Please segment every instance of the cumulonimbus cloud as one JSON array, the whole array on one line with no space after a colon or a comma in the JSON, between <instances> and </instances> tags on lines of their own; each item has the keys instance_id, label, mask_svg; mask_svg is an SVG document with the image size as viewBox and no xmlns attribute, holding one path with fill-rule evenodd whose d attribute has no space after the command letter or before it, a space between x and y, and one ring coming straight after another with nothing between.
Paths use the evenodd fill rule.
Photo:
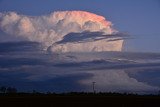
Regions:
<instances>
[{"instance_id":1,"label":"cumulonimbus cloud","mask_svg":"<svg viewBox=\"0 0 160 107\"><path fill-rule=\"evenodd\" d=\"M20 15L15 12L12 12L0 13L0 29L6 33L11 35L20 37L30 41L33 41L43 43L46 48L46 49L51 46L52 48L50 49L55 48L53 44L59 41L63 40L64 36L72 32L75 32L80 33L85 31L94 32L103 32L103 34L108 35L113 33L116 32L112 27L112 23L111 22L106 20L103 16L101 16L91 13L83 11L58 11L52 13L48 15L38 16L32 16ZM109 46L114 50L113 46L114 47L118 46L117 45L116 41L115 43L109 43ZM121 50L118 48L121 48L122 41L119 41L118 45L121 45L117 48L119 49L115 48L115 50ZM63 44L63 47L60 45L56 46L61 48L68 46L68 44L66 45ZM103 52L103 49L98 50ZM73 44L69 44L70 47ZM91 43L89 44L93 44L95 43ZM76 45L79 46L79 45L80 44ZM91 48L90 51L92 50Z\"/></svg>"}]
</instances>

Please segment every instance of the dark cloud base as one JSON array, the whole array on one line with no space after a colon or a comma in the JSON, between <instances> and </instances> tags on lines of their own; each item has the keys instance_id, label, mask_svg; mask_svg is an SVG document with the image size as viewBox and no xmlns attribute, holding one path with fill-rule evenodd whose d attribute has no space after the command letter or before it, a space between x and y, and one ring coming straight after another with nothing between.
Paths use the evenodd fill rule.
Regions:
<instances>
[{"instance_id":1,"label":"dark cloud base","mask_svg":"<svg viewBox=\"0 0 160 107\"><path fill-rule=\"evenodd\" d=\"M155 89L147 89L150 87L160 87L160 80L159 76L160 64L160 53L138 53L116 52L112 52L90 53L68 53L61 55L51 54L43 51L40 44L35 42L30 42L22 41L20 42L6 42L0 43L0 86L7 86L16 87L20 91L30 91L35 90L43 92L51 91L52 92L58 92L81 91L92 91L92 80L98 76L104 73L106 76L111 75L111 76L122 75L128 76L129 81L135 81L135 86L139 86L138 84L147 83L146 89L150 90L151 93ZM116 87L114 91L121 91L117 87L121 88L125 84L114 84L114 80L113 84L107 85L107 89L105 85L101 84L103 86L103 90L107 91L108 87L112 88ZM101 91L98 81L103 81L100 79L107 79L105 78L98 77L97 83L97 91ZM85 56L85 57L89 56L94 58L91 60L78 60ZM130 89L130 84L126 84L126 91L131 92ZM112 78L108 80L104 83L112 80ZM135 87L134 87L137 92L139 90ZM146 91L144 88L144 91L148 92L150 91ZM132 79L136 79L137 81L133 80Z\"/></svg>"}]
</instances>

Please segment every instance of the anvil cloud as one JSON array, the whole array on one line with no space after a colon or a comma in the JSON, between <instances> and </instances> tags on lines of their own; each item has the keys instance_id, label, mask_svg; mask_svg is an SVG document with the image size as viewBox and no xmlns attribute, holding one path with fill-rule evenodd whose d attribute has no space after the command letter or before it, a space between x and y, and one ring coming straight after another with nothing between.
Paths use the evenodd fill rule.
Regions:
<instances>
[{"instance_id":1,"label":"anvil cloud","mask_svg":"<svg viewBox=\"0 0 160 107\"><path fill-rule=\"evenodd\" d=\"M112 28L112 23L104 18L105 17L101 16L91 13L83 11L58 11L52 13L48 15L38 16L32 16L20 15L15 12L12 12L0 13L0 29L4 32L10 35L25 39L26 40L42 43L45 47L44 49L48 49L48 48L52 51L62 50L62 53L65 47L65 52L69 51L73 52L76 51L75 48L72 49L67 47L77 47L82 48L81 52L87 50L92 51L121 51L123 40L116 41L112 42L106 42L106 40L103 40L103 42L99 41L95 41L89 42L91 41L84 41L86 42L82 44L76 43L79 41L73 43L67 44L54 44L62 40L68 34L74 32L78 33L89 32L102 32L103 35L111 35L115 33L117 31ZM88 47L89 44L93 44L91 48L86 48L84 47ZM96 35L97 37L102 35ZM106 47L106 49L103 48ZM104 44L99 44L102 43Z\"/></svg>"}]
</instances>

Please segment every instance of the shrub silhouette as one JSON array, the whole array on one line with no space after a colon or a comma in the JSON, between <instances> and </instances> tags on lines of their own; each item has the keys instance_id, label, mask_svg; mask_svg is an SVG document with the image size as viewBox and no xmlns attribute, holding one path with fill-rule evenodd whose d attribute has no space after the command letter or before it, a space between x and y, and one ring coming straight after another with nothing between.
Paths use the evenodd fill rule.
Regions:
<instances>
[{"instance_id":1,"label":"shrub silhouette","mask_svg":"<svg viewBox=\"0 0 160 107\"><path fill-rule=\"evenodd\" d=\"M3 93L17 93L17 89L15 88L2 86L0 89L0 92Z\"/></svg>"},{"instance_id":2,"label":"shrub silhouette","mask_svg":"<svg viewBox=\"0 0 160 107\"><path fill-rule=\"evenodd\" d=\"M8 87L6 91L8 93L17 93L17 89L16 88Z\"/></svg>"},{"instance_id":3,"label":"shrub silhouette","mask_svg":"<svg viewBox=\"0 0 160 107\"><path fill-rule=\"evenodd\" d=\"M8 89L4 86L3 85L0 89L1 94L2 93L6 93L6 89Z\"/></svg>"}]
</instances>

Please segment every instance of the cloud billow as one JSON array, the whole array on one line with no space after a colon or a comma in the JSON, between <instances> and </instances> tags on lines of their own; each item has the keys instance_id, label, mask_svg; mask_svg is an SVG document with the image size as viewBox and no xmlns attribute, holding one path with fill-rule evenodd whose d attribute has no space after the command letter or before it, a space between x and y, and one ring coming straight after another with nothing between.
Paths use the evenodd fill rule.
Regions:
<instances>
[{"instance_id":1,"label":"cloud billow","mask_svg":"<svg viewBox=\"0 0 160 107\"><path fill-rule=\"evenodd\" d=\"M116 32L117 31L112 28L112 23L104 18L105 17L101 16L91 13L83 11L58 11L52 13L48 15L38 16L32 16L20 15L15 12L12 12L0 13L0 29L6 33L26 40L43 43L42 44L46 47L43 49L46 49L51 46L53 48L57 46L59 48L66 48L66 46L68 50L68 44L62 47L60 46L62 45L55 46L54 43L55 43L62 40L65 36L66 35L73 32L80 33L87 31L90 32L101 32L105 35L110 35ZM97 49L100 51L104 51L113 49L113 51L121 50L123 41L116 41L116 42L112 44L107 44L105 41L104 45L111 46L106 48L108 49L102 50L104 49ZM94 42L90 44L94 44L98 45L100 44ZM83 45L81 44L79 45L85 49ZM76 45L74 44L69 44L69 46L72 45ZM102 48L102 45L97 48ZM92 48L96 48L98 47L94 47ZM55 51L54 49L51 50ZM116 43L119 42L118 44ZM117 48L118 45L118 50Z\"/></svg>"}]
</instances>

